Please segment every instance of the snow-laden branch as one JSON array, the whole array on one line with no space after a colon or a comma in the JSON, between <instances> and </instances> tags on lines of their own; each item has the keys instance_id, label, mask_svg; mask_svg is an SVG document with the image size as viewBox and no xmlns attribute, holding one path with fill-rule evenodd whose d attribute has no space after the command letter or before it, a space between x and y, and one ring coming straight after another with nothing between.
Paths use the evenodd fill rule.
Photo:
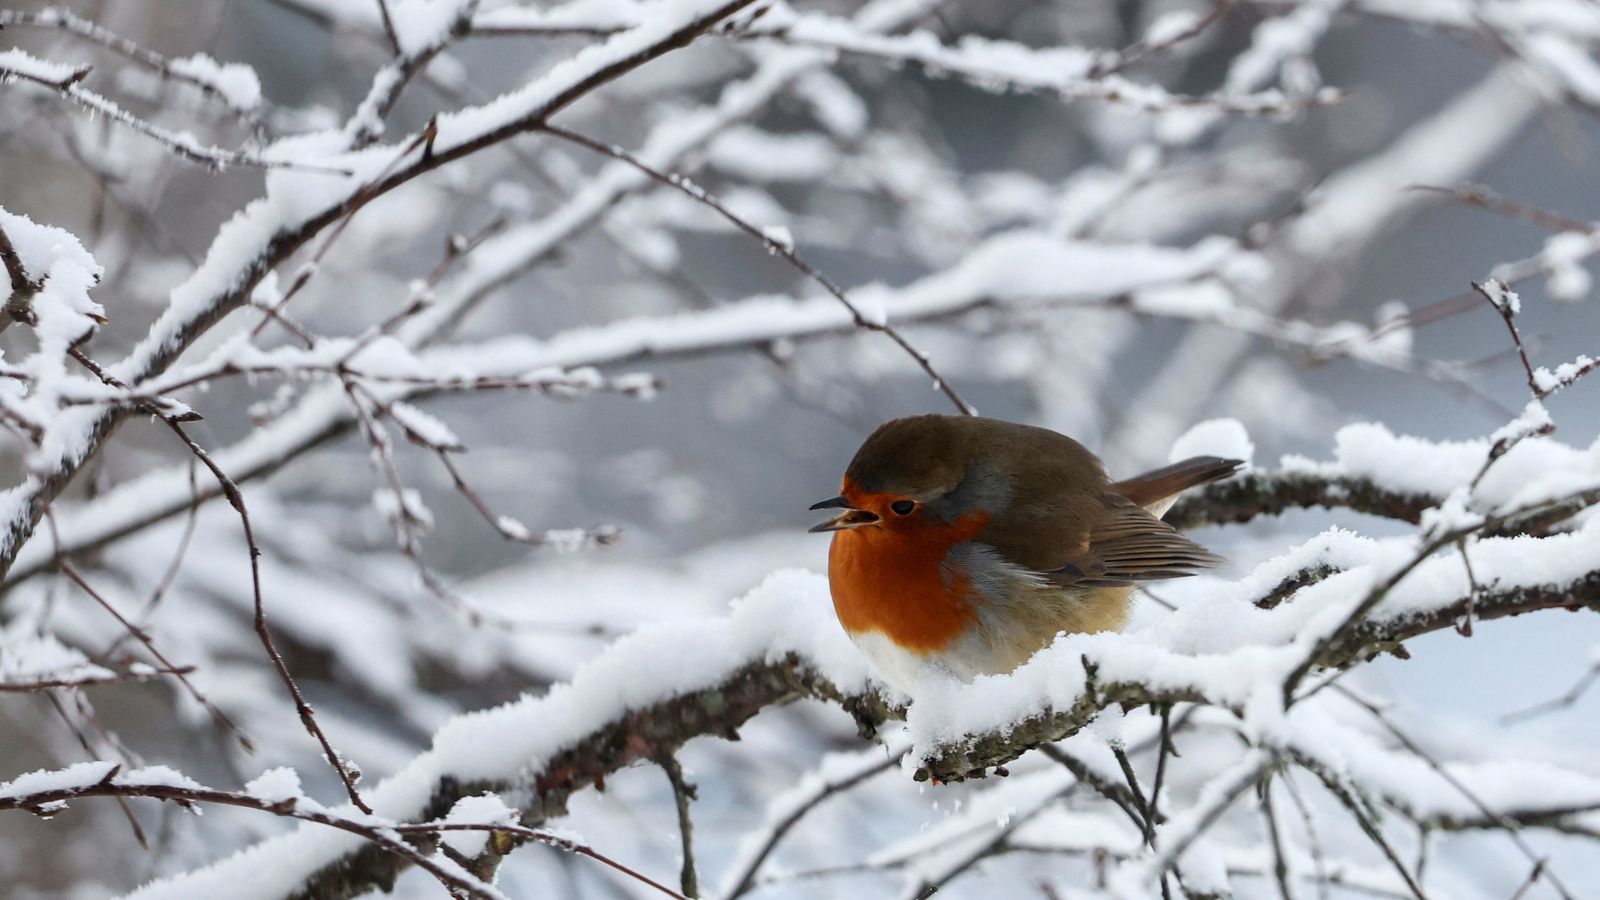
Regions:
<instances>
[{"instance_id":1,"label":"snow-laden branch","mask_svg":"<svg viewBox=\"0 0 1600 900\"><path fill-rule=\"evenodd\" d=\"M267 196L253 203L221 229L204 264L172 293L171 301L145 338L109 373L121 382L134 385L165 370L200 335L244 302L259 280L301 246L372 201L437 168L526 131L597 88L667 52L684 45L752 0L676 4L668 14L587 50L519 89L483 105L442 116L429 126L430 139L348 153L346 137L326 134L300 137L279 143L262 152L265 159L304 161L307 154L352 170L350 178L276 170L268 177ZM120 422L122 410L71 411L56 418L41 442L43 461L34 475L5 494L0 566L7 569L52 500Z\"/></svg>"},{"instance_id":2,"label":"snow-laden branch","mask_svg":"<svg viewBox=\"0 0 1600 900\"><path fill-rule=\"evenodd\" d=\"M525 822L534 823L562 812L568 795L635 761L654 758L699 735L729 735L761 709L808 695L841 705L866 729L905 714L917 777L951 781L973 777L1078 731L1109 707L1197 703L1232 711L1248 731L1276 745L1290 735L1326 735L1326 715L1316 701L1283 710L1278 688L1304 655L1308 638L1344 616L1345 598L1381 570L1394 547L1370 540L1344 549L1349 568L1307 587L1269 611L1248 602L1282 572L1323 554L1325 543L1315 541L1232 585L1221 585L1205 601L1178 610L1153 633L1066 636L1007 677L981 678L973 683L928 683L907 712L870 682L860 657L832 619L825 579L802 572L779 573L735 606L729 619L649 627L614 644L570 683L541 696L458 718L435 735L431 750L366 794L380 815L409 822L435 815L468 791L526 789ZM1325 649L1317 661L1328 668L1355 664L1418 635L1450 628L1472 603L1476 618L1489 619L1550 609L1600 609L1600 522L1545 538L1486 538L1472 545L1473 558L1499 576L1493 587L1475 594L1457 558L1449 554L1425 561L1361 623ZM211 868L149 887L135 896L150 899L213 890L247 870L275 873L259 896L281 896L297 884L348 891L389 878L392 865L354 839L333 841L304 831L265 842ZM1504 765L1489 779L1504 813L1530 823L1558 827L1568 814L1600 806L1600 780L1575 789L1577 775L1544 768ZM1421 816L1470 818L1477 813L1435 788L1410 790L1402 779L1382 783Z\"/></svg>"},{"instance_id":3,"label":"snow-laden branch","mask_svg":"<svg viewBox=\"0 0 1600 900\"><path fill-rule=\"evenodd\" d=\"M155 72L160 78L189 85L226 106L252 125L256 125L256 114L261 104L261 88L256 72L250 66L235 62L222 63L202 53L182 58L169 58L62 7L51 7L37 12L0 9L0 27L15 26L58 29L118 54Z\"/></svg>"},{"instance_id":4,"label":"snow-laden branch","mask_svg":"<svg viewBox=\"0 0 1600 900\"><path fill-rule=\"evenodd\" d=\"M1180 527L1243 522L1297 508L1344 509L1417 524L1426 510L1440 506L1460 485L1473 483L1494 445L1493 439L1435 442L1393 433L1379 424L1365 423L1346 426L1336 434L1333 460L1322 462L1289 456L1278 469L1252 472L1232 480L1206 486L1182 497L1165 518ZM1512 506L1573 488L1575 495L1569 500L1511 520L1491 530L1494 534L1542 534L1561 525L1577 511L1600 500L1600 470L1593 461L1594 448L1578 448L1547 438L1519 442L1476 482L1475 497L1490 506Z\"/></svg>"},{"instance_id":5,"label":"snow-laden branch","mask_svg":"<svg viewBox=\"0 0 1600 900\"><path fill-rule=\"evenodd\" d=\"M315 172L350 174L349 170L337 165L305 162L274 157L252 150L231 150L205 143L189 132L168 129L133 114L109 98L82 85L92 67L62 64L37 58L21 50L13 49L0 53L0 85L21 81L37 85L53 91L92 115L100 116L145 135L181 158L218 170L241 165ZM177 67L192 72L222 71L207 57L203 62L192 59Z\"/></svg>"},{"instance_id":6,"label":"snow-laden branch","mask_svg":"<svg viewBox=\"0 0 1600 900\"><path fill-rule=\"evenodd\" d=\"M483 855L491 838L510 838L494 851L503 852L510 844L532 841L591 857L671 897L682 896L587 846L565 837L519 826L514 813L492 794L465 797L437 820L417 823L394 822L371 814L347 815L324 806L303 794L297 774L287 769L269 770L237 792L204 786L170 768L159 766L124 771L121 765L99 761L78 764L58 771L40 770L0 784L0 810L21 809L47 819L62 812L73 801L98 797L147 798L171 802L198 814L202 805L231 806L299 820L356 835L395 859L423 868L455 896L500 900L506 896L459 862Z\"/></svg>"},{"instance_id":7,"label":"snow-laden branch","mask_svg":"<svg viewBox=\"0 0 1600 900\"><path fill-rule=\"evenodd\" d=\"M550 230L514 230L486 241L481 251L490 262L468 266L459 282L398 331L394 339L372 348L369 370L382 374L382 364L397 366L400 374L467 372L504 377L529 372L613 367L650 359L682 357L765 346L774 341L840 334L857 328L852 313L830 296L752 298L706 310L623 320L564 332L543 340L514 336L476 345L442 345L413 355L405 349L427 342L472 303L514 272L505 261L526 262L549 250ZM983 243L946 270L899 288L871 284L850 290L856 304L895 323L934 320L985 307L1034 302L1043 295L1081 303L1189 282L1210 271L1237 250L1230 241L1207 241L1190 248L1085 243L1026 231L999 235ZM193 497L186 469L159 470L118 486L87 506L58 508L64 551L97 545L190 507ZM300 403L235 446L215 452L219 465L241 483L271 471L351 426L343 389L330 385L310 391ZM261 354L231 343L192 374L201 375L232 365L272 364L274 354ZM9 576L14 579L39 571L50 559L42 548L29 548L18 559ZM299 361L327 364L344 344L330 343L327 351L279 351L286 366ZM428 393L429 384L383 384L385 399L409 399ZM188 376L181 371L154 383L164 388L182 385ZM574 200L580 210L615 199L608 189L601 200ZM555 240L569 233L559 213L549 227L561 226ZM645 177L624 165L630 184Z\"/></svg>"},{"instance_id":8,"label":"snow-laden branch","mask_svg":"<svg viewBox=\"0 0 1600 900\"><path fill-rule=\"evenodd\" d=\"M954 45L944 45L932 31L918 30L890 37L865 31L849 20L820 13L800 13L779 2L750 24L718 32L726 37L814 48L894 66L915 66L934 76L956 78L987 90L1044 94L1064 101L1097 100L1148 113L1195 106L1243 115L1283 115L1296 111L1296 102L1281 91L1231 92L1194 96L1173 93L1155 84L1136 82L1111 73L1119 66L1107 62L1119 58L1111 51L1071 46L1040 49L1018 42L969 36ZM474 16L468 32L482 36L540 36L608 34L634 23L649 10L643 5L621 5L584 16L581 9L563 8L499 7ZM1342 94L1326 88L1307 99L1322 104L1337 102Z\"/></svg>"}]
</instances>

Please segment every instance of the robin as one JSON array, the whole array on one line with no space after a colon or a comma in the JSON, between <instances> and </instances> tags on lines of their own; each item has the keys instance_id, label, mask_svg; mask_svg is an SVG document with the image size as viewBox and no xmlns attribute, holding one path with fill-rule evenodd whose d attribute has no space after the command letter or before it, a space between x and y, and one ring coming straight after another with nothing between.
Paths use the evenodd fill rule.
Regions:
<instances>
[{"instance_id":1,"label":"robin","mask_svg":"<svg viewBox=\"0 0 1600 900\"><path fill-rule=\"evenodd\" d=\"M922 415L889 421L867 438L846 469L840 495L810 507L841 510L834 518L809 530L833 533L829 559L830 590L839 622L885 680L910 694L922 674L935 670L966 680L979 674L1008 673L1063 632L1115 631L1124 624L1134 584L1184 576L1223 561L1159 519L1183 490L1234 475L1243 464L1240 460L1198 456L1122 481L1111 483L1100 460L1076 441L1047 429L974 416Z\"/></svg>"}]
</instances>

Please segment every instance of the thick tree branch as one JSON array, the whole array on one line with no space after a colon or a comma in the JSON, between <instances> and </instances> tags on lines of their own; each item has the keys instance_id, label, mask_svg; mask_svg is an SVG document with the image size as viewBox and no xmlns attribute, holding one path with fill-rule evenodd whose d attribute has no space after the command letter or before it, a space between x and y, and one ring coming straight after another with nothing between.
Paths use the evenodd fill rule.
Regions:
<instances>
[{"instance_id":1,"label":"thick tree branch","mask_svg":"<svg viewBox=\"0 0 1600 900\"><path fill-rule=\"evenodd\" d=\"M699 736L733 737L743 724L764 709L807 696L839 705L853 716L864 734L905 713L875 692L842 691L802 655L792 652L743 665L710 685L629 710L602 727L565 743L565 748L532 771L512 779L440 780L418 818L424 820L441 817L460 797L525 787L524 824L533 825L564 814L569 796L634 763L655 760ZM1198 689L1156 688L1134 681L1093 680L1069 707L1045 709L1003 729L970 736L942 746L921 760L915 778L947 782L984 777L991 769L1077 732L1109 707L1211 702ZM1421 614L1364 622L1329 647L1318 662L1331 667L1356 664L1395 644L1423 634L1452 628L1471 598L1462 597ZM1476 598L1476 616L1486 620L1550 609L1588 609L1600 612L1600 574L1598 570L1568 585L1526 587L1487 591ZM310 876L303 887L305 897L345 898L391 882L402 862L377 847L365 847ZM1559 829L1566 824L1559 816L1528 814L1527 823Z\"/></svg>"}]
</instances>

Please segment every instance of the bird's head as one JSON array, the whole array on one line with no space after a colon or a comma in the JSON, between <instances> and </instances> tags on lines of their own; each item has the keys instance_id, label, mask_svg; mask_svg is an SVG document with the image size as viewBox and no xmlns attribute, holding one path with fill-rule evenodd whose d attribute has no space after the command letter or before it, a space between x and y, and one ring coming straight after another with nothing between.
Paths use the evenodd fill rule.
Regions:
<instances>
[{"instance_id":1,"label":"bird's head","mask_svg":"<svg viewBox=\"0 0 1600 900\"><path fill-rule=\"evenodd\" d=\"M812 527L811 532L837 532L868 528L911 534L932 529L944 530L954 523L997 515L1009 501L1009 481L987 451L982 419L961 416L927 415L895 419L879 427L860 447L842 479L840 495L810 506L811 510L840 509L836 517Z\"/></svg>"}]
</instances>

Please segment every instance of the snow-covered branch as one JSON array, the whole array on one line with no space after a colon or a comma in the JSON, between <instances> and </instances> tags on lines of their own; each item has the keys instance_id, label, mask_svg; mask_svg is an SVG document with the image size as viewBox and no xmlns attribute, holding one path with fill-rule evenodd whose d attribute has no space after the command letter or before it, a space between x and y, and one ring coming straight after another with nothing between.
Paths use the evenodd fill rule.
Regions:
<instances>
[{"instance_id":1,"label":"snow-covered branch","mask_svg":"<svg viewBox=\"0 0 1600 900\"><path fill-rule=\"evenodd\" d=\"M570 795L636 762L668 753L697 736L731 736L761 710L807 696L837 704L869 732L908 712L868 681L860 660L827 615L826 586L818 576L785 572L743 600L729 619L648 629L615 644L566 687L457 720L435 735L431 751L368 793L378 812L406 821L449 806L470 790L529 790L523 820L536 823L563 813ZM1257 697L1264 686L1270 693L1301 651L1297 637L1307 625L1342 613L1335 602L1348 584L1371 576L1355 567L1305 589L1273 610L1238 609L1233 615L1253 618L1260 643L1224 650L1162 648L1145 636L1068 636L1008 677L953 684L920 695L908 711L914 777L949 782L984 776L1030 751L1073 735L1111 708L1201 704L1232 711L1249 730L1266 710ZM1555 609L1600 611L1600 572L1591 569L1600 529L1591 524L1580 532L1546 538L1529 547L1524 539L1484 539L1473 546L1478 559L1517 560L1497 567L1503 574L1495 588L1474 596L1439 575L1460 570L1456 560L1440 556L1392 592L1388 602L1318 656L1328 670L1357 664L1420 635L1450 629L1469 607L1480 621ZM283 877L308 879L309 886L382 883L392 872L379 851L352 844L325 846L303 833L271 841L246 854L162 887L162 891L203 890L206 884L224 884L238 866L280 868L292 858L298 868ZM1561 794L1501 810L1528 825L1562 828L1570 816L1600 807L1600 779L1584 798ZM1275 729L1323 735L1326 713L1318 703L1297 705ZM1204 607L1175 614L1198 621L1228 606L1220 596ZM1258 572L1223 594L1244 594L1272 573ZM1422 802L1395 781L1396 802ZM1464 826L1466 821L1418 809L1413 812ZM682 657L677 647L703 648L693 660Z\"/></svg>"}]
</instances>

